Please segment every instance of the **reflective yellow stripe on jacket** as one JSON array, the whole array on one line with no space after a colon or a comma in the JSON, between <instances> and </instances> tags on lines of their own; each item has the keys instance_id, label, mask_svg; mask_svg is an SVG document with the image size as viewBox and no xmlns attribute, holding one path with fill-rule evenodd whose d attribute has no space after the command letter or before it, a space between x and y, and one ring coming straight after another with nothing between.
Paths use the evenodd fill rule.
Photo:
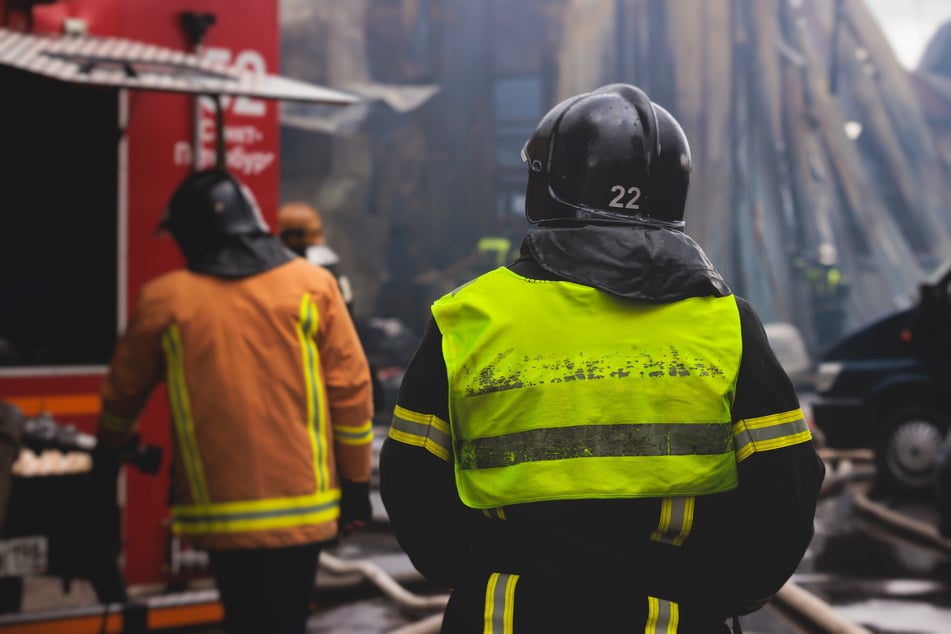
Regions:
<instances>
[{"instance_id":1,"label":"reflective yellow stripe on jacket","mask_svg":"<svg viewBox=\"0 0 951 634\"><path fill-rule=\"evenodd\" d=\"M193 504L176 506L171 509L173 531L182 534L201 534L228 533L285 528L334 521L339 515L339 490L331 487L326 442L327 426L324 388L320 370L320 359L315 340L318 327L317 308L305 293L301 300L297 334L301 345L303 376L307 397L307 426L314 462L314 493L298 496L224 502L215 500L209 492L191 412L183 362L183 343L178 327L172 324L162 338L167 359L168 382L177 437L192 496ZM336 430L335 436L343 443L364 444L373 435L369 420L363 427Z\"/></svg>"},{"instance_id":2,"label":"reflective yellow stripe on jacket","mask_svg":"<svg viewBox=\"0 0 951 634\"><path fill-rule=\"evenodd\" d=\"M678 546L682 545L690 534L693 524L695 503L696 498L692 496L675 498L663 498L661 502L661 512L658 527L651 535L651 540Z\"/></svg>"},{"instance_id":3,"label":"reflective yellow stripe on jacket","mask_svg":"<svg viewBox=\"0 0 951 634\"><path fill-rule=\"evenodd\" d=\"M200 505L208 504L209 499L205 477L194 429L183 363L183 346L179 330L176 324L172 324L163 335L163 346L166 354L167 378L169 397L178 442L193 501Z\"/></svg>"},{"instance_id":4,"label":"reflective yellow stripe on jacket","mask_svg":"<svg viewBox=\"0 0 951 634\"><path fill-rule=\"evenodd\" d=\"M171 509L174 533L185 534L229 533L284 528L334 521L339 515L339 490L335 489L304 496L253 501L213 503L175 507Z\"/></svg>"},{"instance_id":5,"label":"reflective yellow stripe on jacket","mask_svg":"<svg viewBox=\"0 0 951 634\"><path fill-rule=\"evenodd\" d=\"M343 444L357 446L368 444L373 440L374 434L371 419L359 426L332 425L334 439Z\"/></svg>"},{"instance_id":6,"label":"reflective yellow stripe on jacket","mask_svg":"<svg viewBox=\"0 0 951 634\"><path fill-rule=\"evenodd\" d=\"M733 296L692 298L669 304L651 304L618 298L590 287L569 282L530 280L501 267L439 299L432 308L442 335L442 350L448 372L450 428L457 484L462 501L472 508L493 508L525 502L567 499L704 495L733 489L737 484L731 409L741 350L740 316Z\"/></svg>"},{"instance_id":7,"label":"reflective yellow stripe on jacket","mask_svg":"<svg viewBox=\"0 0 951 634\"><path fill-rule=\"evenodd\" d=\"M734 442L737 462L741 462L754 453L782 448L810 441L812 437L801 408L786 412L765 416L740 420L733 427Z\"/></svg>"},{"instance_id":8,"label":"reflective yellow stripe on jacket","mask_svg":"<svg viewBox=\"0 0 951 634\"><path fill-rule=\"evenodd\" d=\"M648 621L644 630L644 634L677 634L679 623L679 607L678 603L665 600L654 597L648 597Z\"/></svg>"},{"instance_id":9,"label":"reflective yellow stripe on jacket","mask_svg":"<svg viewBox=\"0 0 951 634\"><path fill-rule=\"evenodd\" d=\"M489 578L486 587L483 634L512 634L514 630L514 600L516 587L519 576L515 574L492 573Z\"/></svg>"},{"instance_id":10,"label":"reflective yellow stripe on jacket","mask_svg":"<svg viewBox=\"0 0 951 634\"><path fill-rule=\"evenodd\" d=\"M451 460L451 439L449 425L444 421L434 415L417 413L396 405L388 436L394 440L407 444L424 448L437 457L447 462Z\"/></svg>"},{"instance_id":11,"label":"reflective yellow stripe on jacket","mask_svg":"<svg viewBox=\"0 0 951 634\"><path fill-rule=\"evenodd\" d=\"M304 378L307 389L307 401L308 431L315 460L315 471L317 491L327 491L329 484L329 477L327 449L324 445L326 424L326 397L320 371L320 359L315 337L318 330L318 319L317 308L310 299L309 294L304 294L301 300L298 327L298 335L302 352L302 363L304 370Z\"/></svg>"}]
</instances>

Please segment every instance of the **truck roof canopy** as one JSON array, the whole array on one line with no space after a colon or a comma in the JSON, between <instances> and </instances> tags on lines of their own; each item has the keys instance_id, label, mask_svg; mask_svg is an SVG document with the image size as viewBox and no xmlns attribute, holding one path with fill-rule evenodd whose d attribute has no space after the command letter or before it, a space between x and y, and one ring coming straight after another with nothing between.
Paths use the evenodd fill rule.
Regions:
<instances>
[{"instance_id":1,"label":"truck roof canopy","mask_svg":"<svg viewBox=\"0 0 951 634\"><path fill-rule=\"evenodd\" d=\"M0 66L8 66L69 83L125 89L208 95L227 95L334 105L347 105L359 102L359 98L343 92L271 74L259 74L204 60L196 55L139 41L112 37L39 35L0 29Z\"/></svg>"}]
</instances>

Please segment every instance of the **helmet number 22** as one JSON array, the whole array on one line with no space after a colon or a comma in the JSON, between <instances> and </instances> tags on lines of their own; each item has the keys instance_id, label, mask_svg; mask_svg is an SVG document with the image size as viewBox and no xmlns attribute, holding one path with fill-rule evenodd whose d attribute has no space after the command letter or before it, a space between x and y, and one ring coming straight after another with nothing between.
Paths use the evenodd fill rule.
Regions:
<instances>
[{"instance_id":1,"label":"helmet number 22","mask_svg":"<svg viewBox=\"0 0 951 634\"><path fill-rule=\"evenodd\" d=\"M626 189L620 185L616 185L611 188L611 192L617 192L617 196L609 203L609 207L632 209L639 209L637 202L641 195L641 190L637 187L631 187ZM632 197L625 203L622 200L626 193Z\"/></svg>"}]
</instances>

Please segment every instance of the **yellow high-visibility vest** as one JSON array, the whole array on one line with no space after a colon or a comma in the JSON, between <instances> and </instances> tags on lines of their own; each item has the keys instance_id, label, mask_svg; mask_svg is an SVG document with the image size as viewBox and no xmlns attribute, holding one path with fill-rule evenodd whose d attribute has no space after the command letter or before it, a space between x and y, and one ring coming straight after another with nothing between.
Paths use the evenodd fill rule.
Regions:
<instances>
[{"instance_id":1,"label":"yellow high-visibility vest","mask_svg":"<svg viewBox=\"0 0 951 634\"><path fill-rule=\"evenodd\" d=\"M741 353L739 312L734 296L692 298L669 304L653 304L620 298L573 282L530 280L500 267L436 301L431 310L443 335L442 346L449 379L449 413L457 488L462 501L471 508L489 508L525 502L573 499L704 495L729 490L738 485L731 427L731 410Z\"/></svg>"}]
</instances>

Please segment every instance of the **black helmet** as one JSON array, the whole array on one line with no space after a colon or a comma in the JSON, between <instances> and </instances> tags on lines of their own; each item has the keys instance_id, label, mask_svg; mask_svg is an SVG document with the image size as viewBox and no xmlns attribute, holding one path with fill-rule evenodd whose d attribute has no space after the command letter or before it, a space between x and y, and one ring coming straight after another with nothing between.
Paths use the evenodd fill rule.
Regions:
<instances>
[{"instance_id":1,"label":"black helmet","mask_svg":"<svg viewBox=\"0 0 951 634\"><path fill-rule=\"evenodd\" d=\"M587 223L660 224L681 229L691 169L690 149L685 134L676 120L638 88L627 84L614 84L562 101L546 114L522 150L522 159L530 164L525 206L527 220L539 224L570 221Z\"/></svg>"},{"instance_id":2,"label":"black helmet","mask_svg":"<svg viewBox=\"0 0 951 634\"><path fill-rule=\"evenodd\" d=\"M169 231L183 249L199 248L203 245L217 244L226 236L258 234L268 233L269 229L251 192L229 173L220 169L210 169L192 173L178 187L164 211L158 228Z\"/></svg>"}]
</instances>

